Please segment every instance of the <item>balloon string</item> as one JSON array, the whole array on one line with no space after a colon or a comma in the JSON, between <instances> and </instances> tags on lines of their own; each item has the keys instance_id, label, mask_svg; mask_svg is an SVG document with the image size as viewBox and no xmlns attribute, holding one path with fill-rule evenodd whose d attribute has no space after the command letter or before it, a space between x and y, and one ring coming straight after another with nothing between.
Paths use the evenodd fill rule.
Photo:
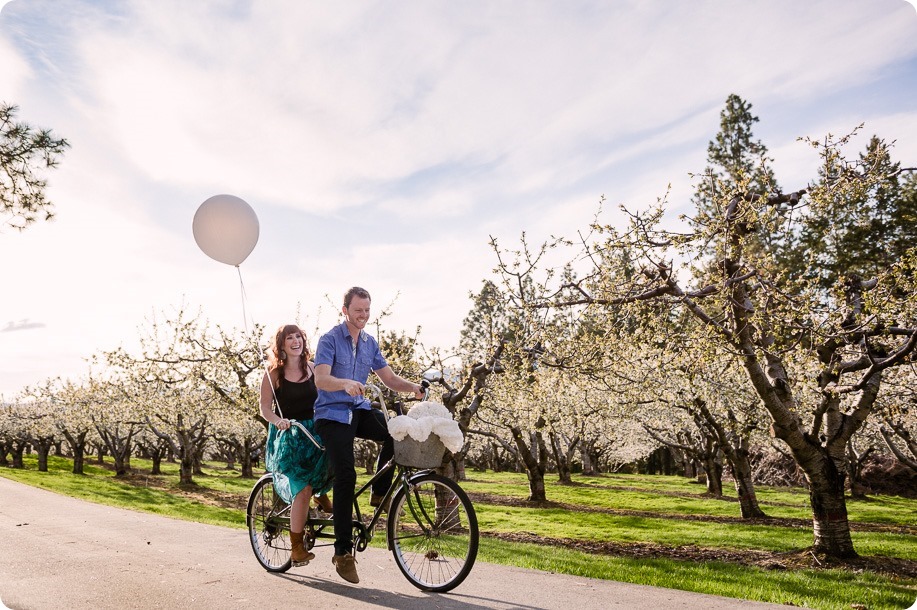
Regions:
<instances>
[{"instance_id":1,"label":"balloon string","mask_svg":"<svg viewBox=\"0 0 917 610\"><path fill-rule=\"evenodd\" d=\"M254 327L254 319L250 315L247 303L247 295L242 276L240 267L236 265L240 284L243 320L246 336L250 336L257 355L262 361L265 373L270 383L269 383L277 409L279 415L283 419L283 414L277 398L275 389L272 382L270 382L270 377L267 360L264 356L263 351L251 331L249 324L249 319Z\"/></svg>"},{"instance_id":2,"label":"balloon string","mask_svg":"<svg viewBox=\"0 0 917 610\"><path fill-rule=\"evenodd\" d=\"M247 304L247 296L242 276L240 267L236 265L239 277L242 301L243 317L246 335L251 335L254 346L258 355L262 360L266 376L267 376L279 417L284 418L276 393L276 390L270 377L267 361L257 340L251 332L248 323L250 318L253 327L254 325L254 319L249 316ZM305 427L299 426L301 430L312 443L323 452L325 449Z\"/></svg>"},{"instance_id":3,"label":"balloon string","mask_svg":"<svg viewBox=\"0 0 917 610\"><path fill-rule=\"evenodd\" d=\"M246 334L250 333L250 329L248 324L250 316L247 312L247 296L241 272L241 268L237 265L236 266L239 278L241 293L243 321L245 326ZM254 321L252 317L251 321L254 326Z\"/></svg>"}]
</instances>

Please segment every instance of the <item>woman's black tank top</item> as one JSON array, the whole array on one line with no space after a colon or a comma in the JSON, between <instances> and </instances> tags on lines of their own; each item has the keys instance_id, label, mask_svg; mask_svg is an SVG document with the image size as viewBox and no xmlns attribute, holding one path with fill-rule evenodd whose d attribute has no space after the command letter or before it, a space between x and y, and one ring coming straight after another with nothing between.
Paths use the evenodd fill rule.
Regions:
<instances>
[{"instance_id":1,"label":"woman's black tank top","mask_svg":"<svg viewBox=\"0 0 917 610\"><path fill-rule=\"evenodd\" d=\"M307 380L300 382L295 382L282 378L276 392L277 399L284 418L300 420L312 419L314 415L314 403L318 396L313 374Z\"/></svg>"}]
</instances>

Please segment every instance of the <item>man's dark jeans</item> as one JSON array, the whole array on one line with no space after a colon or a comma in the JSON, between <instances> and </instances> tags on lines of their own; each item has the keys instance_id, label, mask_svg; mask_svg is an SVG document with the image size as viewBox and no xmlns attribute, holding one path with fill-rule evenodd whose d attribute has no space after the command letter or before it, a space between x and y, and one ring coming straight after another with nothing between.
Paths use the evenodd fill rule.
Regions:
<instances>
[{"instance_id":1,"label":"man's dark jeans","mask_svg":"<svg viewBox=\"0 0 917 610\"><path fill-rule=\"evenodd\" d=\"M353 508L356 479L354 452L354 438L369 439L383 444L376 463L376 471L394 456L393 440L388 431L384 416L378 409L358 409L353 411L352 423L348 424L323 419L315 421L315 428L325 447L329 468L334 475L333 490L333 515L335 539L335 555L341 555L353 552ZM383 496L391 483L394 471L390 471L373 485L372 493Z\"/></svg>"}]
</instances>

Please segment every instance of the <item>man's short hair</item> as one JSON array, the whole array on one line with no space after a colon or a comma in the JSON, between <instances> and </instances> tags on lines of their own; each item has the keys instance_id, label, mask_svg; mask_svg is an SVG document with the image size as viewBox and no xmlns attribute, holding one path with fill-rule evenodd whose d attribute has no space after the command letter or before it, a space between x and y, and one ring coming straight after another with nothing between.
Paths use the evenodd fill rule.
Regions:
<instances>
[{"instance_id":1,"label":"man's short hair","mask_svg":"<svg viewBox=\"0 0 917 610\"><path fill-rule=\"evenodd\" d=\"M371 301L370 293L365 289L357 286L351 288L345 293L344 298L344 307L349 308L353 298L356 297L363 298L367 299Z\"/></svg>"}]
</instances>

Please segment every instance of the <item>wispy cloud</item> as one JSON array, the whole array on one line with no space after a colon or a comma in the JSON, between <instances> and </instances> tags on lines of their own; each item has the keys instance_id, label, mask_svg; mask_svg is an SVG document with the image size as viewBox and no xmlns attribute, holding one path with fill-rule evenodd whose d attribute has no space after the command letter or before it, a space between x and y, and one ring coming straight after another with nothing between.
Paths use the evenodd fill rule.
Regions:
<instances>
[{"instance_id":1,"label":"wispy cloud","mask_svg":"<svg viewBox=\"0 0 917 610\"><path fill-rule=\"evenodd\" d=\"M176 24L173 2L143 6L121 19L96 22L76 33L83 88L95 96L85 118L111 137L111 144L151 180L197 186L229 183L230 188L315 213L329 213L378 199L379 183L400 183L430 167L494 163L491 174L508 188L527 183L536 188L551 180L573 181L594 171L593 158L615 154L649 128L692 118L699 109L716 109L733 89L754 100L829 94L892 60L913 54L916 43L892 23L896 16L856 4L834 11L825 4L777 4L777 10L712 2L677 5L652 3L641 9L614 4L533 5L522 11L507 5L481 12L436 9L410 2L395 10L315 14L315 8L267 11L262 5L249 14L192 12ZM841 53L833 51L839 38L854 46ZM330 27L319 26L321 18L330 18ZM556 166L557 158L577 161Z\"/></svg>"},{"instance_id":2,"label":"wispy cloud","mask_svg":"<svg viewBox=\"0 0 917 610\"><path fill-rule=\"evenodd\" d=\"M9 332L27 330L40 328L44 328L46 325L41 322L34 322L27 319L23 319L18 321L8 321L4 327L0 328L0 332Z\"/></svg>"}]
</instances>

